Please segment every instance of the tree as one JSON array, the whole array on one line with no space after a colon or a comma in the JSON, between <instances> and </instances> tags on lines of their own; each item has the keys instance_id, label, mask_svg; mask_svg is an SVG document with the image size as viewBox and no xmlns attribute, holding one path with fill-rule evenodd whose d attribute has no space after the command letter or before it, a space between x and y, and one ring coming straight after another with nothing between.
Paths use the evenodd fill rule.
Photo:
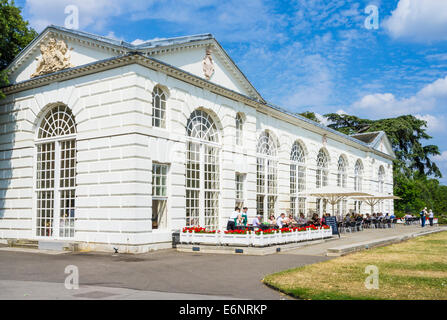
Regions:
<instances>
[{"instance_id":1,"label":"tree","mask_svg":"<svg viewBox=\"0 0 447 320\"><path fill-rule=\"evenodd\" d=\"M0 0L0 87L8 84L5 68L11 63L21 50L22 50L37 36L37 32L29 26L29 23L22 18L20 8L15 6L14 0ZM0 99L3 95L0 90Z\"/></svg>"},{"instance_id":2,"label":"tree","mask_svg":"<svg viewBox=\"0 0 447 320\"><path fill-rule=\"evenodd\" d=\"M411 115L404 115L399 117L377 120L362 119L351 115L331 113L324 116L332 123L328 126L343 133L349 134L378 131L384 131L389 138L397 158L395 162L395 170L399 171L406 175L412 175L414 171L424 175L433 176L438 178L443 177L437 165L431 159L431 157L440 154L438 146L432 145L422 145L422 141L431 139L432 137L426 133L427 125L426 121L418 119Z\"/></svg>"},{"instance_id":3,"label":"tree","mask_svg":"<svg viewBox=\"0 0 447 320\"><path fill-rule=\"evenodd\" d=\"M319 123L320 123L320 120L319 120L314 112L307 111L302 113L296 113L299 115L316 122Z\"/></svg>"},{"instance_id":4,"label":"tree","mask_svg":"<svg viewBox=\"0 0 447 320\"><path fill-rule=\"evenodd\" d=\"M422 145L423 141L433 138L426 133L427 123L410 115L404 115L400 117L376 120L362 119L352 115L331 113L325 115L330 123L329 127L349 135L377 131L384 131L389 138L397 158L394 162L394 194L403 199L395 202L396 213L403 213L407 212L416 213L425 207L432 209L437 215L447 213L447 186L441 186L437 178L441 177L441 172L435 163L431 160L432 156L440 154L438 146L432 145Z\"/></svg>"}]
</instances>

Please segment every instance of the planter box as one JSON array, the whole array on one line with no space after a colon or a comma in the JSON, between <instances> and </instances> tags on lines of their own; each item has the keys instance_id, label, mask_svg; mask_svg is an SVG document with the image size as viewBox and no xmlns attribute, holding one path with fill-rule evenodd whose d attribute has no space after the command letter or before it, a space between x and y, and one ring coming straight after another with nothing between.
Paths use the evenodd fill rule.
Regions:
<instances>
[{"instance_id":1,"label":"planter box","mask_svg":"<svg viewBox=\"0 0 447 320\"><path fill-rule=\"evenodd\" d=\"M180 243L184 243L186 244L191 243L192 233L187 232L187 233L180 232Z\"/></svg>"},{"instance_id":2,"label":"planter box","mask_svg":"<svg viewBox=\"0 0 447 320\"><path fill-rule=\"evenodd\" d=\"M264 247L269 245L268 242L268 238L266 238L266 236L261 233L262 234L258 235L254 234L252 237L252 242L253 246L260 247Z\"/></svg>"},{"instance_id":3,"label":"planter box","mask_svg":"<svg viewBox=\"0 0 447 320\"><path fill-rule=\"evenodd\" d=\"M193 243L210 244L218 244L218 238L216 234L198 233L194 233L191 239L192 244Z\"/></svg>"},{"instance_id":4,"label":"planter box","mask_svg":"<svg viewBox=\"0 0 447 320\"><path fill-rule=\"evenodd\" d=\"M220 242L221 244L232 245L238 245L249 246L251 243L251 235L249 234L242 235L226 234L222 234L220 238Z\"/></svg>"},{"instance_id":5,"label":"planter box","mask_svg":"<svg viewBox=\"0 0 447 320\"><path fill-rule=\"evenodd\" d=\"M293 231L288 233L282 233L281 236L281 243L290 243L295 242L296 237Z\"/></svg>"}]
</instances>

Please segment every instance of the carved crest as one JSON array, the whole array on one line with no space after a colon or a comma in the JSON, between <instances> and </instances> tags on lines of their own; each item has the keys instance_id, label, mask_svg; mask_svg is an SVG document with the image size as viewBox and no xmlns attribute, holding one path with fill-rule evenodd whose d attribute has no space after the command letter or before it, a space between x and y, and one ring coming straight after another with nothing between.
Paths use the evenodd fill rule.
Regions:
<instances>
[{"instance_id":1,"label":"carved crest","mask_svg":"<svg viewBox=\"0 0 447 320\"><path fill-rule=\"evenodd\" d=\"M215 70L213 60L211 54L212 53L211 48L207 48L206 50L206 54L204 58L202 63L203 65L203 69L204 75L207 80L210 80L213 75Z\"/></svg>"},{"instance_id":2,"label":"carved crest","mask_svg":"<svg viewBox=\"0 0 447 320\"><path fill-rule=\"evenodd\" d=\"M73 67L73 66L70 62L71 55L66 44L63 40L57 40L53 38L50 38L47 44L41 44L40 48L41 54L41 58L37 59L38 63L36 70L31 76L31 78L51 73L68 68Z\"/></svg>"}]
</instances>

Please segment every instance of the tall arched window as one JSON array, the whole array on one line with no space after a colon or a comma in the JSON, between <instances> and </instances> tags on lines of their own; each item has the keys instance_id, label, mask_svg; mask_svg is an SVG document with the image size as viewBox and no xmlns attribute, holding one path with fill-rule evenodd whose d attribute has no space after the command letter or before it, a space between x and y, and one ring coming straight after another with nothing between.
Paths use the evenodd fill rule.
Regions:
<instances>
[{"instance_id":1,"label":"tall arched window","mask_svg":"<svg viewBox=\"0 0 447 320\"><path fill-rule=\"evenodd\" d=\"M218 130L215 123L207 112L200 110L195 110L190 116L187 123L187 135L188 139L187 144L186 175L186 226L203 226L209 229L214 229L218 228L219 220L220 170L219 152L220 151Z\"/></svg>"},{"instance_id":2,"label":"tall arched window","mask_svg":"<svg viewBox=\"0 0 447 320\"><path fill-rule=\"evenodd\" d=\"M380 193L384 193L385 174L385 170L383 166L380 166L378 173L378 192ZM378 206L379 212L384 212L384 202L382 199L380 202L379 200ZM388 200L387 202L389 202Z\"/></svg>"},{"instance_id":3,"label":"tall arched window","mask_svg":"<svg viewBox=\"0 0 447 320\"><path fill-rule=\"evenodd\" d=\"M324 187L328 185L329 167L329 158L325 150L321 149L320 150L317 157L316 183L316 188L319 188Z\"/></svg>"},{"instance_id":4,"label":"tall arched window","mask_svg":"<svg viewBox=\"0 0 447 320\"><path fill-rule=\"evenodd\" d=\"M265 213L273 213L276 205L277 195L277 146L274 139L269 132L265 131L259 137L257 145L257 213L264 217Z\"/></svg>"},{"instance_id":5,"label":"tall arched window","mask_svg":"<svg viewBox=\"0 0 447 320\"><path fill-rule=\"evenodd\" d=\"M347 166L345 158L342 156L340 156L338 162L337 184L338 187L346 188L347 186Z\"/></svg>"},{"instance_id":6,"label":"tall arched window","mask_svg":"<svg viewBox=\"0 0 447 320\"><path fill-rule=\"evenodd\" d=\"M166 128L166 95L165 93L160 87L156 86L153 91L152 94L152 127Z\"/></svg>"},{"instance_id":7,"label":"tall arched window","mask_svg":"<svg viewBox=\"0 0 447 320\"><path fill-rule=\"evenodd\" d=\"M37 152L36 175L36 235L42 237L65 238L74 238L76 171L76 124L74 118L70 109L64 105L60 105L54 107L47 112L41 122L38 131L36 143Z\"/></svg>"},{"instance_id":8,"label":"tall arched window","mask_svg":"<svg viewBox=\"0 0 447 320\"><path fill-rule=\"evenodd\" d=\"M379 193L383 193L384 191L385 173L384 167L382 166L380 166L378 174L378 191Z\"/></svg>"},{"instance_id":9,"label":"tall arched window","mask_svg":"<svg viewBox=\"0 0 447 320\"><path fill-rule=\"evenodd\" d=\"M355 172L354 181L354 190L357 191L362 191L363 187L363 165L361 160L360 159L356 161L355 168L354 174Z\"/></svg>"},{"instance_id":10,"label":"tall arched window","mask_svg":"<svg viewBox=\"0 0 447 320\"><path fill-rule=\"evenodd\" d=\"M239 112L236 116L235 120L236 132L236 145L242 146L243 136L243 123L244 121L242 116Z\"/></svg>"},{"instance_id":11,"label":"tall arched window","mask_svg":"<svg viewBox=\"0 0 447 320\"><path fill-rule=\"evenodd\" d=\"M306 181L305 154L304 149L300 143L296 141L292 146L290 158L291 162L290 167L290 208L293 215L301 214L305 214L305 210L306 198L298 193L305 191Z\"/></svg>"}]
</instances>

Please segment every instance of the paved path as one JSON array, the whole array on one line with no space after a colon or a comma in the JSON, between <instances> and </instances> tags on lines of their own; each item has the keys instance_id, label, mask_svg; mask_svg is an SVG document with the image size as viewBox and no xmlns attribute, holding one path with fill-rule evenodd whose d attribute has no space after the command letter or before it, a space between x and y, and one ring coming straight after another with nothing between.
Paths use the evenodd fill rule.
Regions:
<instances>
[{"instance_id":1,"label":"paved path","mask_svg":"<svg viewBox=\"0 0 447 320\"><path fill-rule=\"evenodd\" d=\"M428 227L422 228L419 226L402 226L398 225L394 228L380 229L366 229L361 232L347 233L341 234L341 238L339 240L326 242L296 249L285 252L284 254L291 255L326 256L327 249L332 248L339 247L362 242L377 240L383 238L387 238L400 235L406 235L433 230L441 229L447 231L447 227Z\"/></svg>"},{"instance_id":2,"label":"paved path","mask_svg":"<svg viewBox=\"0 0 447 320\"><path fill-rule=\"evenodd\" d=\"M114 256L110 254L92 253L72 253L52 255L47 254L9 251L0 251L0 280L10 280L17 281L18 294L23 294L23 281L41 282L43 290L34 293L43 299L50 290L47 283L54 283L63 289L66 275L64 272L67 265L76 265L79 269L79 279L81 285L108 287L181 294L225 297L229 299L280 299L285 297L277 292L264 286L261 281L265 275L287 269L326 260L328 257L320 257L300 255L238 256L189 253L181 253L174 250L165 250L151 253L138 255L124 255ZM7 299L9 295L4 292L0 281L0 299ZM10 291L14 284L9 283Z\"/></svg>"},{"instance_id":3,"label":"paved path","mask_svg":"<svg viewBox=\"0 0 447 320\"><path fill-rule=\"evenodd\" d=\"M49 252L34 253L4 247L0 251L0 299L165 299L285 299L286 297L263 285L261 280L267 274L331 259L324 254L328 248L355 242L401 234L420 232L420 227L407 226L394 229L366 230L362 232L344 235L338 240L314 245L283 253L264 256L253 256L192 253L182 253L171 249L138 255L122 254L116 256L104 253L78 253L48 254ZM66 276L65 267L69 265L76 265L79 269L79 280L81 286L79 290L67 290L64 286Z\"/></svg>"}]
</instances>

